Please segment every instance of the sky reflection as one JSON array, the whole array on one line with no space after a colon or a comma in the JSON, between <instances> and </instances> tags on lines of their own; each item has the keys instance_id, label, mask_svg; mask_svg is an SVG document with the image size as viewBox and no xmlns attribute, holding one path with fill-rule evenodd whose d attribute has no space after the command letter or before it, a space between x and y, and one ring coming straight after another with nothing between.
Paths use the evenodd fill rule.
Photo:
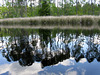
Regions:
<instances>
[{"instance_id":1,"label":"sky reflection","mask_svg":"<svg viewBox=\"0 0 100 75\"><path fill-rule=\"evenodd\" d=\"M91 63L86 62L86 59L85 58L81 59L79 63L76 63L74 59L75 58L71 58L69 59L62 61L64 62L59 62L59 63L53 66L48 66L42 69L41 67L41 63L37 62L35 62L32 66L28 66L24 67L21 66L16 62L8 64L9 63L1 64L0 65L0 75L96 75L94 74L99 75L100 73L99 69L100 71L100 63L95 60ZM4 60L3 58L2 60Z\"/></svg>"},{"instance_id":2,"label":"sky reflection","mask_svg":"<svg viewBox=\"0 0 100 75\"><path fill-rule=\"evenodd\" d=\"M100 73L100 51L100 35L98 34L89 35L79 34L68 34L63 32L55 33L49 30L41 31L41 30L37 32L39 33L33 33L33 31L31 35L31 33L26 35L26 34L21 34L16 36L16 35L9 37L8 36L4 37L1 36L0 39L0 75L99 75ZM27 33L27 31L25 32Z\"/></svg>"}]
</instances>

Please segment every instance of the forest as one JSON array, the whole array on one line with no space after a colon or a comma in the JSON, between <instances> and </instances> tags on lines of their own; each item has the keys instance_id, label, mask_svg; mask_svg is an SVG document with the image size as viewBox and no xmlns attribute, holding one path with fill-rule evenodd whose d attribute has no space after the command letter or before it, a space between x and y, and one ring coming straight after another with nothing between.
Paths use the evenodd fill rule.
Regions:
<instances>
[{"instance_id":1,"label":"forest","mask_svg":"<svg viewBox=\"0 0 100 75\"><path fill-rule=\"evenodd\" d=\"M40 1L32 0L2 0L4 1L2 5L1 7L0 5L0 19L5 18L10 18L23 17L27 17L42 16L62 16L77 15L99 15L100 13L100 2L95 0L38 0Z\"/></svg>"}]
</instances>

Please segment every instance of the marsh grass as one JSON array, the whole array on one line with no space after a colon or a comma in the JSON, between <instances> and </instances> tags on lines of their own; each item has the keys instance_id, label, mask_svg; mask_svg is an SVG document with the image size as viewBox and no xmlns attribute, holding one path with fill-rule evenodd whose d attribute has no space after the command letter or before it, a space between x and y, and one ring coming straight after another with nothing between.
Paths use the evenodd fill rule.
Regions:
<instances>
[{"instance_id":1,"label":"marsh grass","mask_svg":"<svg viewBox=\"0 0 100 75\"><path fill-rule=\"evenodd\" d=\"M98 26L100 26L100 19L98 19Z\"/></svg>"},{"instance_id":2,"label":"marsh grass","mask_svg":"<svg viewBox=\"0 0 100 75\"><path fill-rule=\"evenodd\" d=\"M29 25L30 20L21 20L17 23L20 25L20 24L23 25Z\"/></svg>"},{"instance_id":3,"label":"marsh grass","mask_svg":"<svg viewBox=\"0 0 100 75\"><path fill-rule=\"evenodd\" d=\"M26 25L32 25L30 26L34 25L35 25L35 26L39 24L37 20L31 20L30 19L29 24Z\"/></svg>"},{"instance_id":4,"label":"marsh grass","mask_svg":"<svg viewBox=\"0 0 100 75\"><path fill-rule=\"evenodd\" d=\"M40 17L35 17L21 18L14 18L0 19L0 25L8 25L6 26L10 25L14 25L25 26L29 26L27 25L32 26L91 26L95 25L100 26L100 16L44 16Z\"/></svg>"},{"instance_id":5,"label":"marsh grass","mask_svg":"<svg viewBox=\"0 0 100 75\"><path fill-rule=\"evenodd\" d=\"M80 22L82 26L92 26L94 22L93 18L91 17L83 17L82 19L81 17L81 22Z\"/></svg>"},{"instance_id":6,"label":"marsh grass","mask_svg":"<svg viewBox=\"0 0 100 75\"><path fill-rule=\"evenodd\" d=\"M80 18L72 17L74 18L70 18L68 24L73 26L77 26L75 25L79 26L80 24Z\"/></svg>"}]
</instances>

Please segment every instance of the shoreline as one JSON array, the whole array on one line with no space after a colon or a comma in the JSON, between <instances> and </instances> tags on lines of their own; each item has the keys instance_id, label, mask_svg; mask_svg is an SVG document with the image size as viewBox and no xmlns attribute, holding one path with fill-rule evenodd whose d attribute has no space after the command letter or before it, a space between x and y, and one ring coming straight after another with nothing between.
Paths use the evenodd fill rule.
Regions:
<instances>
[{"instance_id":1,"label":"shoreline","mask_svg":"<svg viewBox=\"0 0 100 75\"><path fill-rule=\"evenodd\" d=\"M75 28L82 29L93 29L97 28L95 29L100 29L100 16L89 16L86 15L82 16L43 16L31 17L17 18L10 18L0 19L0 28L11 28L9 27L14 28L35 28L35 29L39 28L43 28L43 29L47 28L49 29L53 28L70 29L68 28L73 29L77 29Z\"/></svg>"},{"instance_id":2,"label":"shoreline","mask_svg":"<svg viewBox=\"0 0 100 75\"><path fill-rule=\"evenodd\" d=\"M87 30L91 30L95 29L100 30L100 27L92 27L94 26L90 27L87 27L83 26L85 27L81 27L75 26L77 27L73 26L43 26L45 27L41 26L0 26L0 28L13 28L17 29L15 28L24 29L71 29L78 30L76 29Z\"/></svg>"}]
</instances>

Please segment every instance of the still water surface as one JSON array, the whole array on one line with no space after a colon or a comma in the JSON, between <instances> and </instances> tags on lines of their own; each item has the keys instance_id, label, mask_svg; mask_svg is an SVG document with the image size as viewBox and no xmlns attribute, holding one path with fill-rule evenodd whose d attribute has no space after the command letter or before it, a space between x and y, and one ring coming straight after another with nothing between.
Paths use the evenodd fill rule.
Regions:
<instances>
[{"instance_id":1,"label":"still water surface","mask_svg":"<svg viewBox=\"0 0 100 75\"><path fill-rule=\"evenodd\" d=\"M0 29L0 75L100 75L100 35L99 30L66 30L54 29L50 30L36 29Z\"/></svg>"}]
</instances>

